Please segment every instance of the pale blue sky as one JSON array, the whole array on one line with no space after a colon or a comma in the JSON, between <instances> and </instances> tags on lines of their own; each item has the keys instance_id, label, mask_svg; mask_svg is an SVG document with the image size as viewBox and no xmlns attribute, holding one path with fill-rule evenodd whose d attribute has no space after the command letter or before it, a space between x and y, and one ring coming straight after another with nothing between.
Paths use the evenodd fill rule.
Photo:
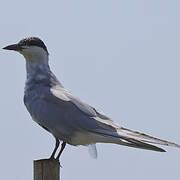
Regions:
<instances>
[{"instance_id":1,"label":"pale blue sky","mask_svg":"<svg viewBox=\"0 0 180 180\"><path fill-rule=\"evenodd\" d=\"M50 1L26 1L22 0L16 1L2 0L0 10L0 28L0 47L14 43L27 36L40 36L46 44L50 53L50 60L51 68L64 85L68 89L75 95L104 112L118 123L123 126L137 130L141 130L152 135L180 143L180 86L179 82L180 72L180 53L179 49L180 43L180 10L179 12L180 2L176 0L153 0L149 1L143 0L122 1L114 0L109 1L99 0L86 1L82 0ZM0 157L0 179L32 180L32 159L48 158L53 149L54 141L51 135L32 121L23 104L23 94L25 78L25 62L22 56L16 53L0 50L0 80L1 84L0 103L1 114L0 139L1 144ZM150 180L155 179L172 180L179 180L180 154L180 149L172 148L166 148L168 153L157 153L129 148L116 145L98 144L99 159L94 160L89 157L86 147L77 147L67 146L61 160L62 167L61 174L61 180L75 179L84 180L101 179L105 180L112 179L129 179Z\"/></svg>"}]
</instances>

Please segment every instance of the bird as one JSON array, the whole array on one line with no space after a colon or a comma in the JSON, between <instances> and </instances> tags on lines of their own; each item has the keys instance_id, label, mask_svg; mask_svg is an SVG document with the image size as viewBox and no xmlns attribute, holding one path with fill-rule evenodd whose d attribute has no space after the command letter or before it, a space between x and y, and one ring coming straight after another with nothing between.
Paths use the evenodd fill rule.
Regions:
<instances>
[{"instance_id":1,"label":"bird","mask_svg":"<svg viewBox=\"0 0 180 180\"><path fill-rule=\"evenodd\" d=\"M76 97L71 94L71 92L66 89L57 78L50 69L49 62L49 52L44 42L39 37L29 37L21 39L18 43L6 46L2 49L11 50L18 52L24 56L26 64L26 80L24 92L24 103L33 120L55 137L55 146L49 159L59 160L62 153L65 148L66 144L77 146L81 145L88 146L90 152L94 158L97 158L97 154L96 143L111 143L136 148L160 152L164 152L166 151L157 145L173 146L180 148L180 145L169 141L160 139L140 132L129 129L119 125L103 113L100 112L95 108ZM60 152L57 151L60 145L62 141Z\"/></svg>"}]
</instances>

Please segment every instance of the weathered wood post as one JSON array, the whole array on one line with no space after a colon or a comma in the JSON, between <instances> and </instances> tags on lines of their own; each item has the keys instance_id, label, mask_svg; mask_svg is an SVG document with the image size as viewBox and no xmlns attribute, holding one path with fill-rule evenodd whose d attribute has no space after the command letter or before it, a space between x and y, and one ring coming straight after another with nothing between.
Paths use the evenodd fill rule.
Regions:
<instances>
[{"instance_id":1,"label":"weathered wood post","mask_svg":"<svg viewBox=\"0 0 180 180\"><path fill-rule=\"evenodd\" d=\"M34 180L60 180L60 165L59 161L55 160L45 159L41 159L39 160L35 160L34 163Z\"/></svg>"}]
</instances>

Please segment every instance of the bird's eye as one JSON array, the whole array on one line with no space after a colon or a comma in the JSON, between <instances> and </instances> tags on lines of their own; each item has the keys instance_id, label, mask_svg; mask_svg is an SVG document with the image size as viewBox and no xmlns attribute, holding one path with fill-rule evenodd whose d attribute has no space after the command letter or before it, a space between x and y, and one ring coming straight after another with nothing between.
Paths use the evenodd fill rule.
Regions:
<instances>
[{"instance_id":1,"label":"bird's eye","mask_svg":"<svg viewBox=\"0 0 180 180\"><path fill-rule=\"evenodd\" d=\"M21 48L21 50L29 48L26 46L20 46Z\"/></svg>"}]
</instances>

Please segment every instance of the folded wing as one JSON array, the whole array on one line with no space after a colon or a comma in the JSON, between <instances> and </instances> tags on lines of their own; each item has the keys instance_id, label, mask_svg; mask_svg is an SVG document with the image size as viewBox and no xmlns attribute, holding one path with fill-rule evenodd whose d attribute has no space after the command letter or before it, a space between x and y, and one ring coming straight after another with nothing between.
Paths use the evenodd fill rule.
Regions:
<instances>
[{"instance_id":1,"label":"folded wing","mask_svg":"<svg viewBox=\"0 0 180 180\"><path fill-rule=\"evenodd\" d=\"M92 134L102 136L105 143L114 143L127 146L132 147L143 149L158 151L162 152L166 151L161 148L157 147L151 144L165 145L166 146L180 147L178 144L164 140L139 132L135 131L122 127L121 127L112 121L111 119L104 115L100 113L94 108L83 102L79 99L73 96L69 92L64 89L60 88L62 89L51 89L52 94L61 100L70 102L73 106L75 105L77 109L79 109L82 114L90 118L85 121L81 120L80 122L76 123L85 129L83 130L89 132ZM77 121L79 113L76 118L76 114L73 114L75 120L76 119ZM88 126L87 120L90 122L91 126ZM96 125L92 128L93 121Z\"/></svg>"}]
</instances>

